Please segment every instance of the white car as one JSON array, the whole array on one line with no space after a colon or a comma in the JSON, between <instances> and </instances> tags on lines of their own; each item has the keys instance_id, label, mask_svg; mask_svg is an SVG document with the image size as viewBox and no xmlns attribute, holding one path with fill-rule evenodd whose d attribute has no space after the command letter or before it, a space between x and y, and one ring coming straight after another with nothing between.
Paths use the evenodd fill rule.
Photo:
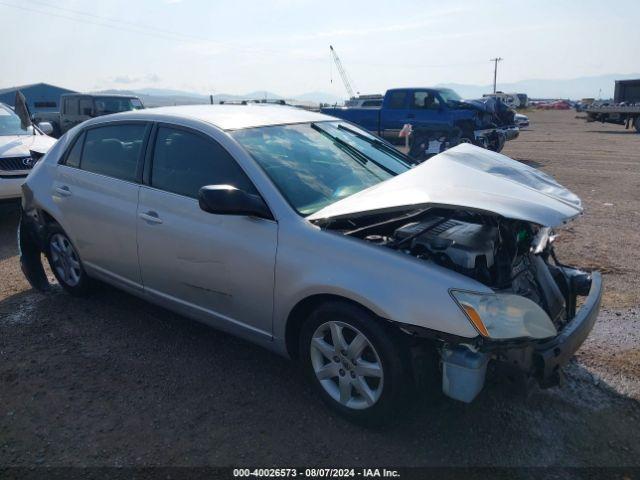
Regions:
<instances>
[{"instance_id":1,"label":"white car","mask_svg":"<svg viewBox=\"0 0 640 480\"><path fill-rule=\"evenodd\" d=\"M9 106L0 103L0 201L21 198L21 186L37 160L52 147L56 140L48 136L52 128L50 124L44 123L37 126L22 127L20 119Z\"/></svg>"}]
</instances>

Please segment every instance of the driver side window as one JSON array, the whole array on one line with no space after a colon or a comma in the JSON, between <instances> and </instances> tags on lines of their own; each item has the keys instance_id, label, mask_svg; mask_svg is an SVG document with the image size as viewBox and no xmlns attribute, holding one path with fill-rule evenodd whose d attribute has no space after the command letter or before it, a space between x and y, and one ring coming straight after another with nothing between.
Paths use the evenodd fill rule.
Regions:
<instances>
[{"instance_id":1,"label":"driver side window","mask_svg":"<svg viewBox=\"0 0 640 480\"><path fill-rule=\"evenodd\" d=\"M150 182L152 187L193 198L197 198L199 189L203 186L221 184L231 185L248 193L259 194L252 183L241 168L226 150L215 141L185 130L166 127L159 127L155 143Z\"/></svg>"},{"instance_id":2,"label":"driver side window","mask_svg":"<svg viewBox=\"0 0 640 480\"><path fill-rule=\"evenodd\" d=\"M413 101L412 108L417 109L424 109L435 110L439 109L440 105L439 99L434 93L426 91L418 91L413 93Z\"/></svg>"}]
</instances>

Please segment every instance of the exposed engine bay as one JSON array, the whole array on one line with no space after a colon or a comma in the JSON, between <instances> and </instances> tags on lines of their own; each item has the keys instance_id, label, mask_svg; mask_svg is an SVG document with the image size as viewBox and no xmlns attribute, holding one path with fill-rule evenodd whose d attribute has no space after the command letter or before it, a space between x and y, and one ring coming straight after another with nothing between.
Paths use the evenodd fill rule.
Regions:
<instances>
[{"instance_id":1,"label":"exposed engine bay","mask_svg":"<svg viewBox=\"0 0 640 480\"><path fill-rule=\"evenodd\" d=\"M331 228L339 228L344 234L357 237L369 242L397 250L473 278L497 292L515 294L531 300L543 308L558 330L576 314L576 296L588 294L590 282L587 274L563 265L556 259L552 244L554 237L550 229L525 222L505 219L497 216L472 212L436 208L383 219L366 219L348 221L354 228L348 229L343 220Z\"/></svg>"}]
</instances>

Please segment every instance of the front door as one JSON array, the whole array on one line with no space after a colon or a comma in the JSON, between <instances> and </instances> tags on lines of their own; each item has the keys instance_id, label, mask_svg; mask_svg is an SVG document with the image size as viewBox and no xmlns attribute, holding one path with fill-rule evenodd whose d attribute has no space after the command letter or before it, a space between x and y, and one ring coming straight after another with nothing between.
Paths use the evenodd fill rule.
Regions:
<instances>
[{"instance_id":1,"label":"front door","mask_svg":"<svg viewBox=\"0 0 640 480\"><path fill-rule=\"evenodd\" d=\"M236 162L221 145L202 133L171 126L159 126L155 136L151 166L145 185L141 187L138 209L138 245L141 270L145 290L160 302L224 328L252 333L262 337L271 336L274 276L278 226L275 221L236 215L216 215L201 210L197 198L198 190L205 185L224 184L258 194L252 183Z\"/></svg>"}]
</instances>

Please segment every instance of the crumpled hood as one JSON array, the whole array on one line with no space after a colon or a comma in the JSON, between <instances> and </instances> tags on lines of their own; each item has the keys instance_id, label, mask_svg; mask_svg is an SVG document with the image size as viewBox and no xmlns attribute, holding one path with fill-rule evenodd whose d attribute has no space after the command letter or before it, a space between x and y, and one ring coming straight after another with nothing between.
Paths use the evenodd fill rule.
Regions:
<instances>
[{"instance_id":1,"label":"crumpled hood","mask_svg":"<svg viewBox=\"0 0 640 480\"><path fill-rule=\"evenodd\" d=\"M466 107L475 109L484 112L492 114L496 111L495 105L495 101L488 102L486 99L466 99L458 102Z\"/></svg>"},{"instance_id":2,"label":"crumpled hood","mask_svg":"<svg viewBox=\"0 0 640 480\"><path fill-rule=\"evenodd\" d=\"M45 154L55 143L57 139L43 135L13 135L9 136L0 136L0 158L5 157L11 157L28 156L31 149L32 150Z\"/></svg>"},{"instance_id":3,"label":"crumpled hood","mask_svg":"<svg viewBox=\"0 0 640 480\"><path fill-rule=\"evenodd\" d=\"M513 160L503 155L468 144L461 144L434 157L406 172L330 205L307 217L310 220L344 217L359 213L403 209L409 207L445 206L460 207L498 214L506 218L531 222L544 226L555 227L576 217L583 212L580 199L545 173Z\"/></svg>"}]
</instances>

